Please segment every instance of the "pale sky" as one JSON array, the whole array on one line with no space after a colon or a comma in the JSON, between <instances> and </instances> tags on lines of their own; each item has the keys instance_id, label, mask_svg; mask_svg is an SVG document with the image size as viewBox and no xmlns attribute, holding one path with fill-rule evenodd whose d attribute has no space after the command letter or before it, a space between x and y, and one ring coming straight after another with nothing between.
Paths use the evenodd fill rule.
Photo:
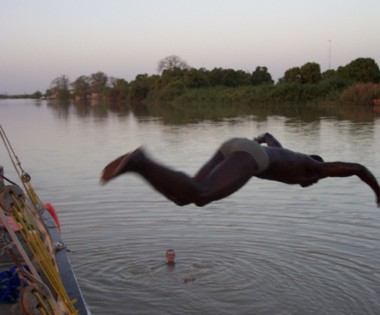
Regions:
<instances>
[{"instance_id":1,"label":"pale sky","mask_svg":"<svg viewBox=\"0 0 380 315\"><path fill-rule=\"evenodd\" d=\"M11 94L32 93L38 90L44 92L55 78L63 74L73 81L81 75L90 75L100 70L107 75L132 81L139 74L156 74L157 62L168 55L178 55L192 67L211 69L218 67L253 72L257 66L266 66L276 81L287 69L310 62L320 63L321 71L328 70L330 62L332 70L360 57L373 58L380 67L380 0L179 0L19 0L0 0L0 94L6 93Z\"/></svg>"}]
</instances>

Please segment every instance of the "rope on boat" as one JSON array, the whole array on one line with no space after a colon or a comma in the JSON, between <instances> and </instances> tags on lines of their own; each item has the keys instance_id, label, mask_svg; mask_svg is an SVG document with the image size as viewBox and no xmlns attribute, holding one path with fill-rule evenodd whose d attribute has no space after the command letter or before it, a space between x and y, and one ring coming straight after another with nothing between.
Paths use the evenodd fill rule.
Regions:
<instances>
[{"instance_id":1,"label":"rope on boat","mask_svg":"<svg viewBox=\"0 0 380 315\"><path fill-rule=\"evenodd\" d=\"M0 124L0 135L2 139L8 153L11 161L15 169L19 176L20 179L22 175L21 174L26 174L23 170L20 162L12 147L10 142L6 135L6 134L2 126Z\"/></svg>"},{"instance_id":2,"label":"rope on boat","mask_svg":"<svg viewBox=\"0 0 380 315\"><path fill-rule=\"evenodd\" d=\"M1 125L0 126L0 135L7 150L12 163L28 195L32 205L28 203L22 190L17 186L5 186L0 193L0 218L9 234L18 251L30 269L30 272L21 267L19 260L14 262L19 266L19 274L22 279L29 284L28 289L22 288L21 305L25 314L31 314L29 308L34 306L40 308L41 314L67 314L74 315L79 313L74 306L75 300L70 300L60 278L58 268L56 264L53 242L47 227L41 215L44 210L44 206L35 192L31 184L31 178L23 169L20 162L11 145ZM29 257L9 223L4 212L9 216L13 216L16 221L23 227L20 230L22 237L31 253L32 259ZM42 273L47 280L49 287L44 284L40 275L35 268L32 260L39 266ZM11 256L17 260L16 255ZM51 290L53 291L54 297L52 295Z\"/></svg>"},{"instance_id":3,"label":"rope on boat","mask_svg":"<svg viewBox=\"0 0 380 315\"><path fill-rule=\"evenodd\" d=\"M0 124L0 136L2 139L5 147L8 153L10 159L18 176L23 184L24 188L37 211L39 209L40 211L44 208L43 204L34 190L31 184L31 178L29 174L25 172L21 165L21 163L12 146L2 126Z\"/></svg>"}]
</instances>

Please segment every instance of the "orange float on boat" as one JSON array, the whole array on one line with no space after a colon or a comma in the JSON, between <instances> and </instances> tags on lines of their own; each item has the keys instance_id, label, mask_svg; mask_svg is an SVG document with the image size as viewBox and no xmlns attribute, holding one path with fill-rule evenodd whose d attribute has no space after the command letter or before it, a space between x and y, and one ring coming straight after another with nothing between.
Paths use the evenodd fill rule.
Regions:
<instances>
[{"instance_id":1,"label":"orange float on boat","mask_svg":"<svg viewBox=\"0 0 380 315\"><path fill-rule=\"evenodd\" d=\"M44 206L45 208L50 214L53 218L57 226L59 232L61 233L60 224L60 222L57 214L53 205L49 203L46 203Z\"/></svg>"}]
</instances>

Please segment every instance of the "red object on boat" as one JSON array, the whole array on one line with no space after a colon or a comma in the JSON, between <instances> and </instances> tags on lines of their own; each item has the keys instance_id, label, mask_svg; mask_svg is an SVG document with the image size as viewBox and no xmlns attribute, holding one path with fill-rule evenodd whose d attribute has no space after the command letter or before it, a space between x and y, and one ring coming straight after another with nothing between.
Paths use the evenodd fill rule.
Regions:
<instances>
[{"instance_id":1,"label":"red object on boat","mask_svg":"<svg viewBox=\"0 0 380 315\"><path fill-rule=\"evenodd\" d=\"M59 232L61 233L60 224L60 222L57 214L55 210L55 209L52 204L48 203L44 204L45 208L50 214L53 218L57 226Z\"/></svg>"}]
</instances>

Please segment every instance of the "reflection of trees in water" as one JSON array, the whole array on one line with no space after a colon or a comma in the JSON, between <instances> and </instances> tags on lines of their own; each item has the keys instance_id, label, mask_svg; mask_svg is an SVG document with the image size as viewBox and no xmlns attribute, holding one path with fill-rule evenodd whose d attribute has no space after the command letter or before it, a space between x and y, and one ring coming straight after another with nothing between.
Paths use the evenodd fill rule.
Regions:
<instances>
[{"instance_id":1,"label":"reflection of trees in water","mask_svg":"<svg viewBox=\"0 0 380 315\"><path fill-rule=\"evenodd\" d=\"M340 117L338 118L348 120L355 122L373 122L376 118L380 117L380 113L376 113L371 106L366 107L358 106L341 106L340 109Z\"/></svg>"},{"instance_id":2,"label":"reflection of trees in water","mask_svg":"<svg viewBox=\"0 0 380 315\"><path fill-rule=\"evenodd\" d=\"M53 110L57 114L59 118L67 119L70 115L74 115L80 118L92 117L99 118L103 118L108 116L111 114L116 114L119 116L126 116L130 111L125 103L119 102L115 102L96 100L81 101L61 100L47 100L47 106Z\"/></svg>"},{"instance_id":3,"label":"reflection of trees in water","mask_svg":"<svg viewBox=\"0 0 380 315\"><path fill-rule=\"evenodd\" d=\"M132 110L137 117L153 116L162 119L164 124L182 124L198 122L205 120L217 121L229 118L245 116L254 116L257 121L265 120L270 116L281 116L291 120L297 120L308 123L320 120L321 117L331 117L340 120L349 120L355 122L373 122L376 116L379 117L380 115L373 112L371 108L356 107L355 109L328 103L318 103L320 104L304 105L284 104L260 105L255 106L242 104L201 104L179 105L167 104L156 106L142 105L134 106Z\"/></svg>"},{"instance_id":4,"label":"reflection of trees in water","mask_svg":"<svg viewBox=\"0 0 380 315\"><path fill-rule=\"evenodd\" d=\"M49 100L46 105L50 108L61 118L67 119L70 115L74 115L78 117L87 117L104 118L113 114L122 117L132 113L138 118L142 118L153 117L161 120L165 124L173 125L200 122L205 120L218 121L229 118L247 116L255 117L255 120L264 121L270 116L283 116L291 121L296 120L307 123L317 121L322 117L331 117L338 120L347 120L355 122L373 122L375 118L380 116L380 114L373 111L371 107L366 108L361 106L353 107L344 106L330 103L306 104L302 105L298 104L272 104L258 105L254 106L245 104L208 104L202 103L181 105L169 104L171 103L157 105L137 104L130 106L124 102L114 102L97 100L85 101L69 101ZM36 102L37 107L41 105L43 101Z\"/></svg>"},{"instance_id":5,"label":"reflection of trees in water","mask_svg":"<svg viewBox=\"0 0 380 315\"><path fill-rule=\"evenodd\" d=\"M57 115L59 118L63 118L67 119L70 114L70 108L71 102L68 100L48 100L47 103L47 107L53 109L53 110Z\"/></svg>"}]
</instances>

